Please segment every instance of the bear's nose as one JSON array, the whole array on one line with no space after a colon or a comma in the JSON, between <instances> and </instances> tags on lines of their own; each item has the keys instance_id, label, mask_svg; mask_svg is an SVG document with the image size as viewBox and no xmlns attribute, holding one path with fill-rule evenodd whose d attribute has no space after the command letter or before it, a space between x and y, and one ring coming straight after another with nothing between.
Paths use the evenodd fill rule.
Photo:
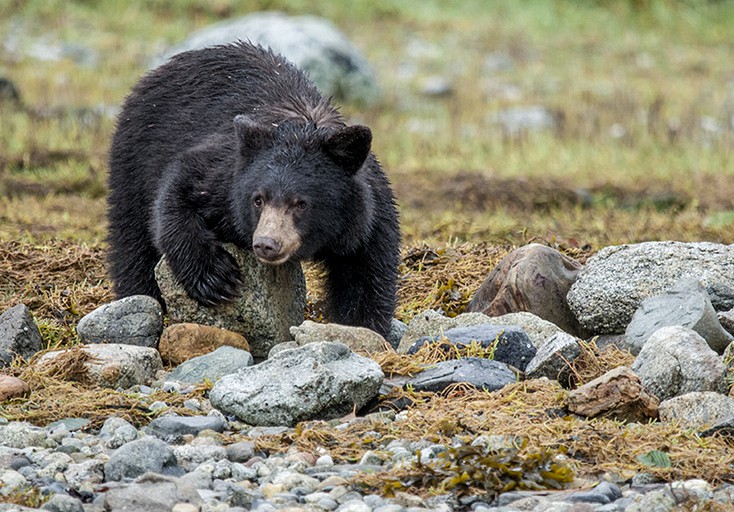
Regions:
<instances>
[{"instance_id":1,"label":"bear's nose","mask_svg":"<svg viewBox=\"0 0 734 512\"><path fill-rule=\"evenodd\" d=\"M253 242L253 249L257 257L264 260L273 260L277 259L281 249L281 245L277 240L267 237L257 237Z\"/></svg>"}]
</instances>

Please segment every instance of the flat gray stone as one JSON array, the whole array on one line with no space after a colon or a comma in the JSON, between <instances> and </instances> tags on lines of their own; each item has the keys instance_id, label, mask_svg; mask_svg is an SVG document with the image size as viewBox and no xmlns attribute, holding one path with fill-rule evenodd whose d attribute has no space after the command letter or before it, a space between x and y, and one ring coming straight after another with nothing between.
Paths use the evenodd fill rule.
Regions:
<instances>
[{"instance_id":1,"label":"flat gray stone","mask_svg":"<svg viewBox=\"0 0 734 512\"><path fill-rule=\"evenodd\" d=\"M587 261L568 293L567 298L569 306L583 327L595 334L612 334L624 332L634 313L644 299L661 294L685 277L697 278L706 289L716 311L734 308L734 246L703 242L689 243L668 241L664 242L651 242L605 247Z\"/></svg>"},{"instance_id":2,"label":"flat gray stone","mask_svg":"<svg viewBox=\"0 0 734 512\"><path fill-rule=\"evenodd\" d=\"M323 94L344 101L371 105L381 98L382 94L374 71L362 53L328 20L314 16L289 16L280 12L258 12L244 17L223 21L196 31L185 40L169 50L160 58L153 61L155 66L161 64L174 54L184 51L233 42L237 40L252 41L281 54L306 72Z\"/></svg>"},{"instance_id":3,"label":"flat gray stone","mask_svg":"<svg viewBox=\"0 0 734 512\"><path fill-rule=\"evenodd\" d=\"M190 298L182 287L174 280L164 257L155 268L156 278L165 302L171 323L189 322L223 328L240 334L245 337L255 358L266 358L272 345L290 340L289 327L303 323L306 289L304 276L299 262L289 262L276 266L261 264L250 251L239 249L232 245L225 245L226 249L234 256L241 270L241 278L244 284L241 295L231 303L213 307L202 306Z\"/></svg>"},{"instance_id":4,"label":"flat gray stone","mask_svg":"<svg viewBox=\"0 0 734 512\"><path fill-rule=\"evenodd\" d=\"M406 385L410 386L416 391L427 391L438 392L453 384L460 383L467 383L488 391L494 391L500 389L509 384L517 381L517 375L506 364L496 361L480 358L470 357L460 359L444 361L435 364L419 373L413 378L407 381Z\"/></svg>"},{"instance_id":5,"label":"flat gray stone","mask_svg":"<svg viewBox=\"0 0 734 512\"><path fill-rule=\"evenodd\" d=\"M197 383L206 379L214 383L222 377L236 372L240 369L254 365L254 360L251 354L247 351L228 346L223 346L210 353L190 359L175 368L166 379L188 383Z\"/></svg>"},{"instance_id":6,"label":"flat gray stone","mask_svg":"<svg viewBox=\"0 0 734 512\"><path fill-rule=\"evenodd\" d=\"M43 345L42 337L29 309L23 304L19 304L8 309L0 315L0 367L8 366L12 361L14 357L19 356L26 360L42 349Z\"/></svg>"},{"instance_id":7,"label":"flat gray stone","mask_svg":"<svg viewBox=\"0 0 734 512\"><path fill-rule=\"evenodd\" d=\"M733 336L723 329L714 310L706 290L697 279L685 278L677 283L663 294L650 297L644 300L633 316L631 321L626 330L626 342L631 353L638 354L651 334L663 326L679 325L689 328L701 335L713 350L720 354L724 352L725 348L734 340Z\"/></svg>"},{"instance_id":8,"label":"flat gray stone","mask_svg":"<svg viewBox=\"0 0 734 512\"><path fill-rule=\"evenodd\" d=\"M106 481L118 481L136 478L146 473L151 472L175 476L182 474L173 451L164 441L151 437L146 437L126 443L114 451L105 465L104 472Z\"/></svg>"},{"instance_id":9,"label":"flat gray stone","mask_svg":"<svg viewBox=\"0 0 734 512\"><path fill-rule=\"evenodd\" d=\"M414 354L426 343L439 342L446 345L447 350L452 345L462 348L467 346L473 341L477 342L484 348L494 347L494 360L514 367L523 371L531 359L535 356L536 350L526 333L520 327L507 325L496 325L489 323L465 327L457 327L447 330L440 336L428 336L420 338L408 349L408 354Z\"/></svg>"},{"instance_id":10,"label":"flat gray stone","mask_svg":"<svg viewBox=\"0 0 734 512\"><path fill-rule=\"evenodd\" d=\"M681 326L670 326L661 328L650 336L631 367L632 371L639 376L646 389L661 401L692 392L713 391L726 394L726 368L721 359L698 333Z\"/></svg>"},{"instance_id":11,"label":"flat gray stone","mask_svg":"<svg viewBox=\"0 0 734 512\"><path fill-rule=\"evenodd\" d=\"M709 392L693 392L671 398L660 403L659 408L659 416L661 421L666 422L678 421L683 427L700 429L717 425L729 418L734 417L734 399L722 394L708 391Z\"/></svg>"},{"instance_id":12,"label":"flat gray stone","mask_svg":"<svg viewBox=\"0 0 734 512\"><path fill-rule=\"evenodd\" d=\"M117 300L99 307L80 319L77 326L77 333L83 343L117 343L156 348L163 329L162 309L158 301L151 297L143 295L134 295Z\"/></svg>"},{"instance_id":13,"label":"flat gray stone","mask_svg":"<svg viewBox=\"0 0 734 512\"><path fill-rule=\"evenodd\" d=\"M353 353L344 344L328 342L314 342L301 347L280 352L264 362L223 377L216 382L209 396L212 406L227 414L231 414L252 425L273 426L293 426L300 421L312 419L330 419L342 416L363 406L377 395L384 376L378 364L372 360Z\"/></svg>"},{"instance_id":14,"label":"flat gray stone","mask_svg":"<svg viewBox=\"0 0 734 512\"><path fill-rule=\"evenodd\" d=\"M571 369L570 364L580 355L581 351L577 338L566 333L557 333L548 340L537 352L525 369L526 378L531 379L546 377L552 380L556 380L564 386L568 386L571 373Z\"/></svg>"}]
</instances>

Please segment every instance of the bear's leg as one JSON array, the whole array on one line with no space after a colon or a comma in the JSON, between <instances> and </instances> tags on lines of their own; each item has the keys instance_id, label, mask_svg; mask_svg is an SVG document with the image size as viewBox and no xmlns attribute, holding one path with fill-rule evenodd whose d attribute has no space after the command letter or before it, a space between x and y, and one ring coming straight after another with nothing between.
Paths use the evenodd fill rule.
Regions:
<instances>
[{"instance_id":1,"label":"bear's leg","mask_svg":"<svg viewBox=\"0 0 734 512\"><path fill-rule=\"evenodd\" d=\"M160 301L161 297L154 275L154 268L160 256L153 243L149 232L146 211L144 206L135 201L126 200L125 197L135 197L134 193L126 195L113 191L110 197L108 242L110 246L108 255L109 271L111 279L114 284L114 291L117 298L140 294L152 296Z\"/></svg>"},{"instance_id":2,"label":"bear's leg","mask_svg":"<svg viewBox=\"0 0 734 512\"><path fill-rule=\"evenodd\" d=\"M390 329L396 303L397 283L397 253L388 255L365 249L354 255L331 257L324 262L327 272L327 315L332 322L348 325L367 327L386 337Z\"/></svg>"},{"instance_id":3,"label":"bear's leg","mask_svg":"<svg viewBox=\"0 0 734 512\"><path fill-rule=\"evenodd\" d=\"M205 193L197 192L184 162L167 177L162 184L154 209L154 229L157 248L164 254L173 274L192 299L206 306L212 306L228 302L237 296L241 285L240 270L233 256L223 248L215 233L208 228L203 212L206 204L210 199Z\"/></svg>"}]
</instances>

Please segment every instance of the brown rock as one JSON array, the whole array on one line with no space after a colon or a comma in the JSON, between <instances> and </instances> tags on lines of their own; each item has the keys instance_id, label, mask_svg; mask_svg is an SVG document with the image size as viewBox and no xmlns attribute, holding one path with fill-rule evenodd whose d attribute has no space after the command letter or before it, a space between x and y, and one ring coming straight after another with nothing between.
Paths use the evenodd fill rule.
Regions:
<instances>
[{"instance_id":1,"label":"brown rock","mask_svg":"<svg viewBox=\"0 0 734 512\"><path fill-rule=\"evenodd\" d=\"M492 317L514 312L527 311L558 326L565 331L580 337L586 337L566 301L566 295L582 267L579 262L549 247L538 244L530 244L512 251L491 271L469 304L468 312L480 312Z\"/></svg>"},{"instance_id":2,"label":"brown rock","mask_svg":"<svg viewBox=\"0 0 734 512\"><path fill-rule=\"evenodd\" d=\"M15 377L7 375L0 375L0 402L14 398L25 397L30 394L30 388L28 384L21 380Z\"/></svg>"},{"instance_id":3,"label":"brown rock","mask_svg":"<svg viewBox=\"0 0 734 512\"><path fill-rule=\"evenodd\" d=\"M178 323L169 326L162 333L159 344L159 351L164 362L174 365L178 365L192 358L207 354L223 346L232 346L249 352L250 348L248 343L242 335L225 329L192 323Z\"/></svg>"},{"instance_id":4,"label":"brown rock","mask_svg":"<svg viewBox=\"0 0 734 512\"><path fill-rule=\"evenodd\" d=\"M569 392L566 407L570 412L587 417L603 416L631 422L643 422L650 418L657 418L659 401L644 388L639 377L626 367L621 366L610 371L573 391Z\"/></svg>"}]
</instances>

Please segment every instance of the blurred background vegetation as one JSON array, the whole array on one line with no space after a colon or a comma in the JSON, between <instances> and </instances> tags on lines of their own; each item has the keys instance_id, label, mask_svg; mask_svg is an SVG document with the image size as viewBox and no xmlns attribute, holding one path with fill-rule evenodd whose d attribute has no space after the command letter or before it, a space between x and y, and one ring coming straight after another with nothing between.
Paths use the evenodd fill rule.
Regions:
<instances>
[{"instance_id":1,"label":"blurred background vegetation","mask_svg":"<svg viewBox=\"0 0 734 512\"><path fill-rule=\"evenodd\" d=\"M401 210L408 273L426 268L452 248L461 248L447 266L469 261L478 278L510 247L540 240L581 258L607 245L653 240L734 242L734 60L734 1L613 0L452 0L359 0L339 2L328 0L132 0L127 2L78 0L7 0L0 4L0 77L15 84L21 98L14 102L6 82L0 82L0 235L7 267L22 268L17 255L8 257L9 243L49 260L63 260L73 254L98 266L82 275L87 282L107 290L104 279L106 155L118 106L152 59L200 27L262 9L323 16L338 26L372 63L384 91L384 101L368 108L341 105L348 119L373 127L374 149L395 186ZM454 276L426 282L436 301L459 296L462 304L477 284ZM59 310L77 312L97 306L102 296L87 300L60 283L37 298L56 296ZM9 303L28 296L33 284L0 271L0 291ZM541 125L515 129L501 120L513 113L541 112ZM404 295L404 312L433 303ZM446 86L443 94L428 94L428 84L437 79Z\"/></svg>"}]
</instances>

